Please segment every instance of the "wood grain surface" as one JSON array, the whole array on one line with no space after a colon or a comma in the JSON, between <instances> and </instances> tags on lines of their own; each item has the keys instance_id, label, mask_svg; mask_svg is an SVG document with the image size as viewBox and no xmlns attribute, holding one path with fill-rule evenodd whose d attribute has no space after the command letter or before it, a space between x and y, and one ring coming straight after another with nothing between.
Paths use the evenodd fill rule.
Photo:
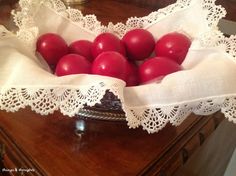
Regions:
<instances>
[{"instance_id":1,"label":"wood grain surface","mask_svg":"<svg viewBox=\"0 0 236 176\"><path fill-rule=\"evenodd\" d=\"M163 130L154 134L149 134L141 129L129 129L125 123L97 121L92 120L86 121L85 133L78 136L76 132L76 125L78 122L78 118L68 118L57 112L51 115L43 117L27 109L24 109L14 113L8 113L0 110L0 143L6 144L5 166L16 168L35 168L35 175L68 175L72 176L81 175L110 175L152 175L161 172L165 165L164 171L172 173L183 164L181 149L197 135L197 143L195 149L200 146L200 139L197 134L213 119L212 117L198 118L192 114L182 125L177 128L169 125ZM173 159L177 159L176 167L171 165ZM215 123L211 127L213 132L215 127ZM9 165L8 163L15 163Z\"/></svg>"},{"instance_id":2,"label":"wood grain surface","mask_svg":"<svg viewBox=\"0 0 236 176\"><path fill-rule=\"evenodd\" d=\"M11 113L0 110L0 144L4 150L0 151L1 167L10 168L33 168L34 171L22 174L29 175L47 175L58 176L65 175L76 176L80 175L87 176L96 176L145 175L172 175L179 167L185 163L192 154L205 140L214 130L219 122L218 118L210 117L200 117L192 115L182 124L178 127L174 127L169 124L160 132L153 134L149 134L141 129L129 129L125 123L119 123L99 121L86 121L86 133L78 135L75 131L79 121L77 117L70 118L64 116L58 112L45 116L41 116L31 111L29 107L17 112ZM121 22L125 22L130 16L143 16L168 4L173 1L166 1L152 0L148 1L140 0L129 1L121 0L114 1L108 0L92 0L88 3L80 6L73 6L79 9L85 14L95 14L100 21L104 24ZM10 17L10 10L17 7L16 1L8 1L2 0L0 3L0 24L4 25L9 29L15 29ZM229 10L229 14L226 18L235 20L235 2L231 1L221 1Z\"/></svg>"}]
</instances>

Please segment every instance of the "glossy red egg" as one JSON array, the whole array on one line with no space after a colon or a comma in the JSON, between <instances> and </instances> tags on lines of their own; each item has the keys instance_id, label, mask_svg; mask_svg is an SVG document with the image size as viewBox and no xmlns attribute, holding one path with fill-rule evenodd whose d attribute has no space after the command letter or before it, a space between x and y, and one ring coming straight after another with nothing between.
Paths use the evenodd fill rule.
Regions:
<instances>
[{"instance_id":1,"label":"glossy red egg","mask_svg":"<svg viewBox=\"0 0 236 176\"><path fill-rule=\"evenodd\" d=\"M155 42L154 38L150 32L144 29L135 29L130 31L125 34L122 40L124 42L128 58L135 60L141 60L145 59L149 57L153 51L155 46Z\"/></svg>"},{"instance_id":2,"label":"glossy red egg","mask_svg":"<svg viewBox=\"0 0 236 176\"><path fill-rule=\"evenodd\" d=\"M181 66L172 60L168 58L164 57L153 57L155 58L151 58L143 62L139 67L139 75L140 81L141 83L145 83L157 78L162 77L163 77L174 72L180 71L182 69Z\"/></svg>"},{"instance_id":3,"label":"glossy red egg","mask_svg":"<svg viewBox=\"0 0 236 176\"><path fill-rule=\"evenodd\" d=\"M102 52L99 56L97 56L92 65L92 74L96 74L101 75L113 77L126 81L127 73L128 62L124 56L117 52L112 51Z\"/></svg>"},{"instance_id":4,"label":"glossy red egg","mask_svg":"<svg viewBox=\"0 0 236 176\"><path fill-rule=\"evenodd\" d=\"M139 83L139 77L138 68L134 63L130 62L129 61L127 71L126 86L137 86Z\"/></svg>"},{"instance_id":5,"label":"glossy red egg","mask_svg":"<svg viewBox=\"0 0 236 176\"><path fill-rule=\"evenodd\" d=\"M123 42L116 36L110 33L103 33L99 35L98 35L93 42L92 47L92 54L95 59L100 53L107 51L115 51L123 55L124 56L126 55L125 48Z\"/></svg>"},{"instance_id":6,"label":"glossy red egg","mask_svg":"<svg viewBox=\"0 0 236 176\"><path fill-rule=\"evenodd\" d=\"M60 58L68 53L68 47L65 41L62 37L57 34L51 33L47 33L42 35L38 38L36 45L36 49L41 55L49 65L56 65Z\"/></svg>"},{"instance_id":7,"label":"glossy red egg","mask_svg":"<svg viewBox=\"0 0 236 176\"><path fill-rule=\"evenodd\" d=\"M174 33L169 33L161 37L157 42L155 48L155 52L156 56L159 56L168 57L173 60L177 62L178 64L182 64L186 56L188 51L191 44L191 40L186 36L183 34L176 32L172 32Z\"/></svg>"},{"instance_id":8,"label":"glossy red egg","mask_svg":"<svg viewBox=\"0 0 236 176\"><path fill-rule=\"evenodd\" d=\"M87 40L79 40L72 42L69 46L69 53L79 54L79 55L83 56L89 60L90 61L94 60L93 59L92 52L91 47L92 49L92 42L91 42Z\"/></svg>"},{"instance_id":9,"label":"glossy red egg","mask_svg":"<svg viewBox=\"0 0 236 176\"><path fill-rule=\"evenodd\" d=\"M75 54L70 54L63 56L59 61L56 67L55 73L57 76L61 76L75 74L87 74L91 73L91 65L92 65L85 57Z\"/></svg>"}]
</instances>

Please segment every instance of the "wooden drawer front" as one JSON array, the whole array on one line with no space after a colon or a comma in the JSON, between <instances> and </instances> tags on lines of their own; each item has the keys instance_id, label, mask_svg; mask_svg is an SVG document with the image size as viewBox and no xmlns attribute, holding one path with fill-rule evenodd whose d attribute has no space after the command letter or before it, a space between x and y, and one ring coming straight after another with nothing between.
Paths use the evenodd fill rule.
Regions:
<instances>
[{"instance_id":1,"label":"wooden drawer front","mask_svg":"<svg viewBox=\"0 0 236 176\"><path fill-rule=\"evenodd\" d=\"M182 160L183 164L187 161L194 152L200 145L200 141L199 136L198 134L195 134L184 146L181 151L182 156Z\"/></svg>"},{"instance_id":2,"label":"wooden drawer front","mask_svg":"<svg viewBox=\"0 0 236 176\"><path fill-rule=\"evenodd\" d=\"M214 115L212 116L202 116L198 123L191 127L188 132L183 135L165 154L150 167L149 166L150 169L146 171L147 172L142 174L145 175L149 175L154 176L152 175L163 176L170 176L174 174L180 167L184 165L191 156L201 145L210 134L214 131L216 126L215 119Z\"/></svg>"},{"instance_id":3,"label":"wooden drawer front","mask_svg":"<svg viewBox=\"0 0 236 176\"><path fill-rule=\"evenodd\" d=\"M167 161L167 163L163 165L161 171L156 174L158 176L170 176L174 174L189 158L200 145L200 141L199 136L200 135L196 134L173 156L172 157L171 159Z\"/></svg>"},{"instance_id":4,"label":"wooden drawer front","mask_svg":"<svg viewBox=\"0 0 236 176\"><path fill-rule=\"evenodd\" d=\"M5 164L6 159L5 161L6 152L6 148L4 143L0 142L0 162L1 160L0 165L0 167L1 171L0 171L3 176L14 176L13 171L13 169L9 169L11 168L5 165L6 163ZM12 168L14 168L13 166Z\"/></svg>"},{"instance_id":5,"label":"wooden drawer front","mask_svg":"<svg viewBox=\"0 0 236 176\"><path fill-rule=\"evenodd\" d=\"M7 133L0 127L0 153L2 164L2 171L4 175L17 176L41 176L48 175L43 171L33 162L32 158L26 155L17 145Z\"/></svg>"},{"instance_id":6,"label":"wooden drawer front","mask_svg":"<svg viewBox=\"0 0 236 176\"><path fill-rule=\"evenodd\" d=\"M200 129L198 133L193 136L184 146L182 150L182 156L183 164L187 161L198 147L200 147L208 137L215 129L215 120L214 118L210 118L208 122ZM203 116L202 118L204 118Z\"/></svg>"},{"instance_id":7,"label":"wooden drawer front","mask_svg":"<svg viewBox=\"0 0 236 176\"><path fill-rule=\"evenodd\" d=\"M219 111L217 112L213 115L214 117L215 128L218 127L218 126L222 121L223 120L225 119L224 114L223 114Z\"/></svg>"},{"instance_id":8,"label":"wooden drawer front","mask_svg":"<svg viewBox=\"0 0 236 176\"><path fill-rule=\"evenodd\" d=\"M7 172L5 172L3 171L5 167L4 164L4 160L5 146L1 141L0 144L0 172L2 176L9 176L11 175Z\"/></svg>"},{"instance_id":9,"label":"wooden drawer front","mask_svg":"<svg viewBox=\"0 0 236 176\"><path fill-rule=\"evenodd\" d=\"M172 159L168 161L162 168L160 172L155 175L158 176L169 176L173 175L180 166L182 166L182 158L181 153L177 153L177 154L172 157L174 158L170 158Z\"/></svg>"},{"instance_id":10,"label":"wooden drawer front","mask_svg":"<svg viewBox=\"0 0 236 176\"><path fill-rule=\"evenodd\" d=\"M215 129L216 125L215 124L215 118L211 118L207 123L205 126L203 126L199 132L200 145L201 144L202 144Z\"/></svg>"},{"instance_id":11,"label":"wooden drawer front","mask_svg":"<svg viewBox=\"0 0 236 176\"><path fill-rule=\"evenodd\" d=\"M3 159L5 152L5 146L0 140L0 162L3 163Z\"/></svg>"},{"instance_id":12,"label":"wooden drawer front","mask_svg":"<svg viewBox=\"0 0 236 176\"><path fill-rule=\"evenodd\" d=\"M198 147L200 147L200 140L199 135L197 132L183 147L183 148L178 151L178 153L173 156L173 158L166 162L168 163L164 164L161 170L158 174L155 175L160 176L170 176L174 174L177 170L178 169L187 161Z\"/></svg>"},{"instance_id":13,"label":"wooden drawer front","mask_svg":"<svg viewBox=\"0 0 236 176\"><path fill-rule=\"evenodd\" d=\"M7 173L12 176L17 175L17 176L20 175L26 175L23 173L18 172L17 168L18 170L19 166L18 166L8 157L7 153L5 153L3 157L4 172Z\"/></svg>"},{"instance_id":14,"label":"wooden drawer front","mask_svg":"<svg viewBox=\"0 0 236 176\"><path fill-rule=\"evenodd\" d=\"M4 176L31 176L36 174L34 173L29 172L29 167L27 167L24 163L24 161L21 161L19 157L16 152L12 149L6 144L5 143L1 145L1 156L2 166L1 171ZM33 170L36 170L32 168L30 168Z\"/></svg>"}]
</instances>

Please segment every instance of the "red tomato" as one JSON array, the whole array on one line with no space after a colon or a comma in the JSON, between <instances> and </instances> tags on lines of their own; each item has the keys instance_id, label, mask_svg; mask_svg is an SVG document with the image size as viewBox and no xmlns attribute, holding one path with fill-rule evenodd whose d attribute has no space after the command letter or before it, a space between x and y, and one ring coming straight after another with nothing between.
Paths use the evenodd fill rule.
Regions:
<instances>
[{"instance_id":1,"label":"red tomato","mask_svg":"<svg viewBox=\"0 0 236 176\"><path fill-rule=\"evenodd\" d=\"M146 30L142 29L135 29L130 31L125 34L122 40L124 42L127 54L130 59L137 60L142 60L150 56L153 51L155 46L155 42L154 38L150 32Z\"/></svg>"},{"instance_id":2,"label":"red tomato","mask_svg":"<svg viewBox=\"0 0 236 176\"><path fill-rule=\"evenodd\" d=\"M69 54L64 56L59 60L59 61L56 67L55 73L57 76L61 76L75 74L89 74L91 71L91 64L85 57L75 54Z\"/></svg>"},{"instance_id":3,"label":"red tomato","mask_svg":"<svg viewBox=\"0 0 236 176\"><path fill-rule=\"evenodd\" d=\"M122 41L117 37L114 35L110 33L103 33L99 35L95 38L95 39L92 46L92 54L95 59L100 53L107 51L114 51L118 52L123 55L125 56L126 55L124 45Z\"/></svg>"},{"instance_id":4,"label":"red tomato","mask_svg":"<svg viewBox=\"0 0 236 176\"><path fill-rule=\"evenodd\" d=\"M141 83L145 83L157 78L160 77L166 76L166 75L174 72L179 71L182 69L181 66L172 60L168 58L164 57L153 57L155 58L151 58L142 63L139 67L139 75Z\"/></svg>"},{"instance_id":5,"label":"red tomato","mask_svg":"<svg viewBox=\"0 0 236 176\"><path fill-rule=\"evenodd\" d=\"M157 42L155 48L155 52L156 56L161 56L168 57L173 60L177 62L178 64L182 64L187 54L189 48L191 44L191 40L186 36L180 33L174 32L173 33L169 33L160 38Z\"/></svg>"},{"instance_id":6,"label":"red tomato","mask_svg":"<svg viewBox=\"0 0 236 176\"><path fill-rule=\"evenodd\" d=\"M79 55L83 56L89 60L90 61L94 60L93 59L91 48L92 48L92 42L91 42L87 40L79 40L77 41L76 41L70 44L69 47L69 53L79 54Z\"/></svg>"},{"instance_id":7,"label":"red tomato","mask_svg":"<svg viewBox=\"0 0 236 176\"><path fill-rule=\"evenodd\" d=\"M120 54L120 53L112 51L108 51L100 54L94 61L92 67L92 73L95 74L113 77L121 79L125 81L126 81L127 74L126 71L127 73L128 62L125 57Z\"/></svg>"},{"instance_id":8,"label":"red tomato","mask_svg":"<svg viewBox=\"0 0 236 176\"><path fill-rule=\"evenodd\" d=\"M63 38L56 34L52 33L48 33L41 35L38 39L36 45L36 49L46 61L49 65L56 65L57 63L60 58L68 53L68 47L66 43Z\"/></svg>"},{"instance_id":9,"label":"red tomato","mask_svg":"<svg viewBox=\"0 0 236 176\"><path fill-rule=\"evenodd\" d=\"M139 83L139 81L138 68L134 63L130 62L129 61L127 71L126 86L137 86Z\"/></svg>"}]
</instances>

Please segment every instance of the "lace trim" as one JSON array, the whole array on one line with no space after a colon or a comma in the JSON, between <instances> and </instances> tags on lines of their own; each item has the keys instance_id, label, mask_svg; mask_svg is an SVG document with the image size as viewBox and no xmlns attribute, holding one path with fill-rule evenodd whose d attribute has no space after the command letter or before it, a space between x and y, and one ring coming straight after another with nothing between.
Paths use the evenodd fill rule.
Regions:
<instances>
[{"instance_id":1,"label":"lace trim","mask_svg":"<svg viewBox=\"0 0 236 176\"><path fill-rule=\"evenodd\" d=\"M96 35L102 32L111 32L121 37L128 31L134 28L144 28L151 25L155 23L159 20L165 17L183 9L195 3L201 3L204 11L206 12L208 25L212 28L217 28L217 25L220 19L226 15L226 11L223 7L219 5L215 5L215 0L200 0L201 2L194 0L178 0L177 2L157 11L155 11L146 16L138 18L139 17L132 17L127 20L125 24L121 23L114 24L110 22L107 26L103 26L97 19L95 15L83 15L80 10L76 9L68 8L59 0L20 0L19 4L22 10L12 12L14 19L15 24L19 27L18 36L25 41L32 44L28 39L37 37L37 28L35 23L34 25L33 17L39 8L39 4L43 4L49 7L59 14L64 16L72 21L76 23L82 28L89 30Z\"/></svg>"},{"instance_id":2,"label":"lace trim","mask_svg":"<svg viewBox=\"0 0 236 176\"><path fill-rule=\"evenodd\" d=\"M71 117L78 113L79 110L84 107L85 104L89 106L93 106L97 103L100 103L100 101L103 97L108 89L115 95L121 94L121 86L117 84L108 87L104 86L106 85L102 82L97 85L89 86L81 88L65 88L59 87L61 88L55 87L44 88L32 87L22 88L18 87L12 88L2 87L0 90L0 109L9 111L13 112L17 111L21 108L25 108L26 106L30 106L32 110L43 115L46 115L54 112L55 111L60 109L63 114Z\"/></svg>"},{"instance_id":3,"label":"lace trim","mask_svg":"<svg viewBox=\"0 0 236 176\"><path fill-rule=\"evenodd\" d=\"M221 110L221 111L229 121L236 123L236 109L235 111L236 103L236 95L224 95L224 96L204 98L201 100L190 101L186 103L181 103L170 105L153 105L152 107L134 108L128 108L126 112L128 124L130 127L135 128L141 125L143 129L148 131L150 133L158 132L160 130L169 122L173 125L176 126L180 125L191 113L198 115L209 115Z\"/></svg>"},{"instance_id":4,"label":"lace trim","mask_svg":"<svg viewBox=\"0 0 236 176\"><path fill-rule=\"evenodd\" d=\"M30 106L32 110L43 115L46 115L52 113L57 110L60 110L63 114L71 117L78 113L81 108L83 108L85 103L90 106L94 106L95 104L100 102L101 98L105 95L105 91L108 89L102 82L99 85L93 86L86 90L74 89L50 88L29 88L10 88L6 90L1 90L0 97L0 109L13 112L17 111L21 108L25 108L26 106ZM177 126L180 124L192 113L199 115L209 115L220 110L229 121L236 123L236 95L223 95L225 96L210 97L199 100L189 101L185 103L181 103L168 105L154 105L140 108L140 107L136 108L128 107L123 104L123 108L126 114L126 119L130 128L135 128L141 125L144 129L151 133L157 132L163 128L169 121L172 125ZM109 88L115 95L119 96L121 89L115 85Z\"/></svg>"},{"instance_id":5,"label":"lace trim","mask_svg":"<svg viewBox=\"0 0 236 176\"><path fill-rule=\"evenodd\" d=\"M230 121L236 122L236 114L235 110L236 104L236 95L227 95L219 97L205 98L201 100L196 100L184 103L180 103L173 105L148 105L142 108L135 108L126 106L124 102L123 91L123 87L118 85L108 86L101 82L99 85L73 89L73 88L38 88L2 88L0 94L0 109L14 112L26 106L31 106L32 110L43 115L48 114L60 109L64 115L73 116L82 108L85 103L91 106L99 102L104 95L106 90L110 90L121 100L123 110L125 111L129 127L134 128L141 126L150 133L156 132L160 130L169 122L173 125L178 125L192 112L199 115L208 115L217 111L221 110ZM155 23L160 19L185 8L195 3L201 3L203 8L207 15L207 19L210 32L202 35L200 40L203 47L220 46L231 55L235 58L236 54L235 44L236 37L225 38L217 29L217 25L220 19L225 16L226 12L224 8L215 5L215 0L190 0L178 0L176 3L159 10L151 13L147 16L139 18L135 17L129 18L125 24L121 23L114 24L110 22L107 27L102 25L93 14L84 16L79 10L68 8L59 0L20 0L19 4L22 10L12 12L15 24L20 28L17 32L17 37L33 48L36 39L38 34L38 30L37 25L33 22L33 17L37 11L39 4L43 4L55 10L58 14L63 15L83 28L90 31L95 34L107 31L112 32L121 38L126 31L135 28L144 28ZM0 37L6 36L6 32L0 32Z\"/></svg>"},{"instance_id":6,"label":"lace trim","mask_svg":"<svg viewBox=\"0 0 236 176\"><path fill-rule=\"evenodd\" d=\"M217 47L223 51L224 51L231 55L236 62L236 35L232 35L228 37L225 37L223 33L220 31L216 30L212 30L212 31L204 33L200 38L201 45L205 47Z\"/></svg>"}]
</instances>

